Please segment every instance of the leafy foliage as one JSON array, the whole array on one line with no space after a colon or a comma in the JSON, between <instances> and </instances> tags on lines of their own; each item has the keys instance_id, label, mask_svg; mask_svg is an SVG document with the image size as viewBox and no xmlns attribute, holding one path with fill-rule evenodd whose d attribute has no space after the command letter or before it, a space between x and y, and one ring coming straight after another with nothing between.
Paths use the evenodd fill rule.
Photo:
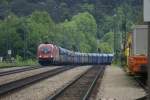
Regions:
<instances>
[{"instance_id":1,"label":"leafy foliage","mask_svg":"<svg viewBox=\"0 0 150 100\"><path fill-rule=\"evenodd\" d=\"M7 56L7 50L12 48L13 52L13 56L19 55L25 58L32 58L36 56L36 49L39 43L47 41L54 44L73 50L83 52L97 52L97 51L106 53L114 51L114 38L118 40L117 48L120 49L121 44L123 40L125 32L131 31L134 24L142 23L142 4L141 0L124 0L126 1L118 0L108 0L110 1L102 0L1 0L0 3L0 52L0 56ZM118 38L114 37L114 34L117 34Z\"/></svg>"}]
</instances>

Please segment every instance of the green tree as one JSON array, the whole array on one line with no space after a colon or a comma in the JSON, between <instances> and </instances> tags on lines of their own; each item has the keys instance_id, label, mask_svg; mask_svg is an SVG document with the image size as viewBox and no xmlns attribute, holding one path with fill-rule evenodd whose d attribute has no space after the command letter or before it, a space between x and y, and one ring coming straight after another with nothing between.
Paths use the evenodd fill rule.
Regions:
<instances>
[{"instance_id":1,"label":"green tree","mask_svg":"<svg viewBox=\"0 0 150 100\"><path fill-rule=\"evenodd\" d=\"M79 13L79 14L74 16L71 20L71 21L66 20L66 21L60 24L59 25L60 29L59 27L60 32L59 30L60 35L58 36L60 36L58 40L61 41L62 46L67 48L70 49L74 49L78 51L85 52L91 52L96 51L96 35L97 25L95 20L93 16L87 12L83 13Z\"/></svg>"},{"instance_id":2,"label":"green tree","mask_svg":"<svg viewBox=\"0 0 150 100\"><path fill-rule=\"evenodd\" d=\"M101 42L98 46L99 50L100 48L101 53L112 53L112 49L108 43L106 42Z\"/></svg>"},{"instance_id":3,"label":"green tree","mask_svg":"<svg viewBox=\"0 0 150 100\"><path fill-rule=\"evenodd\" d=\"M17 27L21 26L20 25L20 21L18 17L13 14L10 14L2 23L0 29L1 27L0 31L1 30L0 32L2 40L1 38L1 40L2 46L4 51L2 52L6 52L4 54L6 55L8 49L11 49L13 52L13 54L17 53L21 47L23 42L22 42L20 37L18 33L17 32Z\"/></svg>"}]
</instances>

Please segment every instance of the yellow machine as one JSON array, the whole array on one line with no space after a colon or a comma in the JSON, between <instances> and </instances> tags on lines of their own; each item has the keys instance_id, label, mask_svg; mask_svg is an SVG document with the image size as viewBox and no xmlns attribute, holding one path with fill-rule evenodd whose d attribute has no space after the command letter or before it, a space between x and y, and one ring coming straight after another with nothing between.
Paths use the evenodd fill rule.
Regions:
<instances>
[{"instance_id":1,"label":"yellow machine","mask_svg":"<svg viewBox=\"0 0 150 100\"><path fill-rule=\"evenodd\" d=\"M137 46L142 47L142 45L145 45L144 42L137 44L137 43L138 42L132 43L136 40L137 41L139 40L136 38L142 38L145 36L136 37L135 35L138 34L136 35L140 34L144 34L140 32L139 33L136 31L138 33L128 33L127 35L127 39L124 52L125 60L126 60L125 62L127 67L125 68L127 72L128 72L133 75L139 75L147 73L147 64L148 62L147 55L144 55L142 52L143 49L146 49L144 48L140 48L142 49L137 48ZM138 52L138 53L135 52L139 51Z\"/></svg>"}]
</instances>

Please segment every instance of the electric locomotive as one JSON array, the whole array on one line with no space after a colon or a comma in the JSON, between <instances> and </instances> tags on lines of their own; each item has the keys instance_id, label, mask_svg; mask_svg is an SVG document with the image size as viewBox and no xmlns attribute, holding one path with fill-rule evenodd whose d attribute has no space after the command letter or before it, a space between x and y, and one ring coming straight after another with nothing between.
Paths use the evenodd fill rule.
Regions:
<instances>
[{"instance_id":1,"label":"electric locomotive","mask_svg":"<svg viewBox=\"0 0 150 100\"><path fill-rule=\"evenodd\" d=\"M59 51L57 47L54 45L50 44L46 42L47 43L41 44L38 46L37 55L38 60L41 65L48 65L53 63L53 62L57 57Z\"/></svg>"},{"instance_id":2,"label":"electric locomotive","mask_svg":"<svg viewBox=\"0 0 150 100\"><path fill-rule=\"evenodd\" d=\"M79 65L88 64L103 64L108 65L106 64L111 64L111 63L113 59L113 54L105 54L101 53L103 54L95 53L85 53L75 52L59 47L58 47L55 45L47 43L43 43L45 44L40 44L37 51L37 58L40 64L46 66L44 65L57 64L81 64Z\"/></svg>"}]
</instances>

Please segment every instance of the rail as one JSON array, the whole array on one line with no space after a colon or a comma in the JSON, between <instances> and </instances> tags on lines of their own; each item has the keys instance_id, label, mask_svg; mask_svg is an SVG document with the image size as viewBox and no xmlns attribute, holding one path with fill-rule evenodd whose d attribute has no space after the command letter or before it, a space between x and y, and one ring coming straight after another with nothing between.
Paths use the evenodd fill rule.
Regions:
<instances>
[{"instance_id":1,"label":"rail","mask_svg":"<svg viewBox=\"0 0 150 100\"><path fill-rule=\"evenodd\" d=\"M42 68L44 67L39 67L33 66L35 67L29 67L17 69L6 71L0 72L0 77L3 76L13 74L27 71L37 69Z\"/></svg>"},{"instance_id":2,"label":"rail","mask_svg":"<svg viewBox=\"0 0 150 100\"><path fill-rule=\"evenodd\" d=\"M98 78L99 80L99 77L103 75L102 73L103 73L105 68L103 67L105 66L95 66L89 69L85 72L76 78L72 81L62 88L56 91L56 93L52 95L47 98L49 100L87 100L89 97L94 87L97 82Z\"/></svg>"},{"instance_id":3,"label":"rail","mask_svg":"<svg viewBox=\"0 0 150 100\"><path fill-rule=\"evenodd\" d=\"M62 68L58 68L51 70L38 74L28 77L21 79L8 83L1 85L0 86L0 95L2 95L17 89L30 84L37 82L42 80L56 75L70 69L75 68L73 67L60 67Z\"/></svg>"}]
</instances>

